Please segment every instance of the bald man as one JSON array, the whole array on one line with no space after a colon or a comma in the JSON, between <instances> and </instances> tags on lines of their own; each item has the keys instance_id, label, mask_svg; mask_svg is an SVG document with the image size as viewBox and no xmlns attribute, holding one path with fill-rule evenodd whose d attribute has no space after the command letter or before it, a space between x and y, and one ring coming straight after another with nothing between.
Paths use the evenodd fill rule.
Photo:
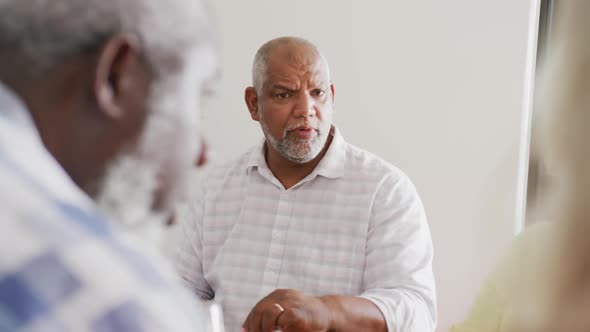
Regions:
<instances>
[{"instance_id":1,"label":"bald man","mask_svg":"<svg viewBox=\"0 0 590 332\"><path fill-rule=\"evenodd\" d=\"M260 123L264 138L259 144L236 160L203 176L204 180L182 219L185 237L177 263L183 278L201 298L218 300L224 308L226 331L270 332L279 329L285 332L328 331L434 331L436 318L435 289L432 267L433 252L430 234L422 204L414 187L406 175L380 158L347 143L333 123L334 91L327 61L313 44L300 38L282 37L268 42L259 49L253 63L253 86L245 89L245 101L252 119Z\"/></svg>"},{"instance_id":2,"label":"bald man","mask_svg":"<svg viewBox=\"0 0 590 332\"><path fill-rule=\"evenodd\" d=\"M195 303L193 296L181 285L172 268L157 252L157 236L145 237L162 232L178 201L184 199L184 187L199 155L200 114L204 91L217 72L217 56L215 36L205 1L191 0L120 0L98 1L63 0L41 1L0 0L0 331L23 332L169 332L205 332L208 319Z\"/></svg>"}]
</instances>

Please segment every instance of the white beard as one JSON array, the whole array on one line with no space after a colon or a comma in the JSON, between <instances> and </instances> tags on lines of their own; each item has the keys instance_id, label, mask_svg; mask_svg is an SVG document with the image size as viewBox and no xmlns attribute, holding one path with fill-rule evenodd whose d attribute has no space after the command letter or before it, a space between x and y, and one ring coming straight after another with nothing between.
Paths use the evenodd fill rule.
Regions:
<instances>
[{"instance_id":1,"label":"white beard","mask_svg":"<svg viewBox=\"0 0 590 332\"><path fill-rule=\"evenodd\" d=\"M149 151L161 151L164 155L166 147L156 141L160 137L166 137L170 120L156 115L160 111L153 108L139 145L138 153L127 153L114 160L109 167L96 200L97 206L125 231L153 245L159 247L162 240L162 234L168 217L171 211L155 211L153 207L155 195L159 187L158 175L162 162L160 155L144 156ZM180 187L174 189L181 191Z\"/></svg>"},{"instance_id":2,"label":"white beard","mask_svg":"<svg viewBox=\"0 0 590 332\"><path fill-rule=\"evenodd\" d=\"M319 128L319 134L311 139L309 140L298 139L287 137L287 130L284 131L281 139L276 139L270 132L270 130L261 117L260 124L263 132L266 138L274 149L278 152L285 158L293 162L301 164L307 163L315 158L320 154L326 143L329 132L329 130L321 130L324 128ZM300 124L292 126L292 127L296 127Z\"/></svg>"},{"instance_id":3,"label":"white beard","mask_svg":"<svg viewBox=\"0 0 590 332\"><path fill-rule=\"evenodd\" d=\"M193 166L199 153L200 141L198 126L199 120L199 89L203 80L215 66L211 61L215 61L213 49L196 49L188 53L187 66L178 74L168 76L164 79L154 82L151 93L149 114L138 144L132 151L125 151L109 165L95 202L100 209L125 231L156 247L161 248L167 221L171 218L176 203L186 197L189 173ZM164 199L162 210L157 212L153 209L155 194L160 189L159 176L163 173L172 176L170 192Z\"/></svg>"},{"instance_id":4,"label":"white beard","mask_svg":"<svg viewBox=\"0 0 590 332\"><path fill-rule=\"evenodd\" d=\"M102 188L96 200L97 206L125 231L131 232L158 246L161 230L164 226L166 217L163 212L156 212L151 208L157 186L156 176L157 172L153 165L149 165L132 156L124 156L112 163L105 178Z\"/></svg>"}]
</instances>

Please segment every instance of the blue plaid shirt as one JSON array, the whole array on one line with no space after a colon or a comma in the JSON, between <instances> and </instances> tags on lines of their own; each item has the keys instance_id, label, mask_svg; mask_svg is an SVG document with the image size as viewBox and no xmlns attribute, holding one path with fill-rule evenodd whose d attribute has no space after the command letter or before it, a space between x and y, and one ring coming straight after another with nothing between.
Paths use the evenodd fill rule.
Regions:
<instances>
[{"instance_id":1,"label":"blue plaid shirt","mask_svg":"<svg viewBox=\"0 0 590 332\"><path fill-rule=\"evenodd\" d=\"M127 238L107 223L89 198L72 181L44 147L31 119L21 102L4 87L0 85L0 331L54 332L161 331L200 331L205 318L203 310L179 284L171 269L160 257L139 252L132 239Z\"/></svg>"}]
</instances>

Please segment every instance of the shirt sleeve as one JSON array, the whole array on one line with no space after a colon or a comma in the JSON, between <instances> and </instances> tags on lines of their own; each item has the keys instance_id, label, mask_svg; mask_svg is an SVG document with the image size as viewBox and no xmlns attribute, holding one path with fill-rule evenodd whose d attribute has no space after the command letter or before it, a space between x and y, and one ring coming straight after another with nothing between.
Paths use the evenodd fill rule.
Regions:
<instances>
[{"instance_id":1,"label":"shirt sleeve","mask_svg":"<svg viewBox=\"0 0 590 332\"><path fill-rule=\"evenodd\" d=\"M190 203L178 210L178 220L181 224L181 232L179 248L175 258L178 272L189 288L197 294L202 300L212 300L215 294L205 278L203 269L202 250L202 232L204 213L205 192L203 188L204 186L199 183L191 196Z\"/></svg>"},{"instance_id":2,"label":"shirt sleeve","mask_svg":"<svg viewBox=\"0 0 590 332\"><path fill-rule=\"evenodd\" d=\"M434 331L437 317L436 308L435 282L432 270L433 248L430 232L422 203L411 181L403 174L400 178L391 173L383 179L375 195L370 223L368 231L366 249L366 265L364 273L364 293L360 296L373 302L381 311L385 318L389 332L421 332Z\"/></svg>"}]
</instances>

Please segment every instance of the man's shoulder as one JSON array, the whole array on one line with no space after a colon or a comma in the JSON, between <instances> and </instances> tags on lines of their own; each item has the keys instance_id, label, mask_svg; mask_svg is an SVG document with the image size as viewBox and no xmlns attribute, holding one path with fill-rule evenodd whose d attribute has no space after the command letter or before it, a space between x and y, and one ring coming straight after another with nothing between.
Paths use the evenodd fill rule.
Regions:
<instances>
[{"instance_id":1,"label":"man's shoulder","mask_svg":"<svg viewBox=\"0 0 590 332\"><path fill-rule=\"evenodd\" d=\"M408 176L399 168L376 154L347 142L345 143L346 165L348 175L354 177L361 177L372 178L380 181L387 177L397 181L408 179Z\"/></svg>"},{"instance_id":2,"label":"man's shoulder","mask_svg":"<svg viewBox=\"0 0 590 332\"><path fill-rule=\"evenodd\" d=\"M190 316L159 314L169 309L162 307L164 302L171 307L190 298L183 291L173 276L173 270L163 260L140 251L134 243L109 227L108 221L100 215L71 206L56 206L37 204L29 209L7 205L13 202L1 202L0 223L0 271L0 316L7 318L10 325L8 330L45 330L35 326L40 320L48 324L45 329L56 324L56 330L77 330L71 326L86 325L124 328L125 324L137 324L138 331L159 331L134 319L141 316L156 323L165 322L164 330L175 326L174 320L183 321L185 326ZM70 313L65 318L53 317L54 308ZM0 196L6 198L5 191L0 190Z\"/></svg>"},{"instance_id":3,"label":"man's shoulder","mask_svg":"<svg viewBox=\"0 0 590 332\"><path fill-rule=\"evenodd\" d=\"M27 178L18 174L18 172L3 164L0 164L0 183L3 183L0 187L0 203L1 207L0 212L3 222L0 226L0 228L8 226L15 220L35 220L35 217L45 216L50 224L56 219L57 205L52 202L51 198L43 188Z\"/></svg>"},{"instance_id":4,"label":"man's shoulder","mask_svg":"<svg viewBox=\"0 0 590 332\"><path fill-rule=\"evenodd\" d=\"M73 330L81 326L93 327L97 330L111 330L160 331L169 330L188 331L194 328L190 316L185 310L196 303L191 302L187 292L174 284L172 277L164 273L148 258L118 239L93 236L65 242L59 245L48 245L41 248L27 245L9 247L10 254L20 256L20 262L12 260L8 266L3 264L0 270L0 315L8 319L8 330L18 331L22 329L40 331L55 324L57 330ZM170 312L169 308L181 305L178 313ZM47 326L37 329L38 321L47 322ZM54 316L58 311L68 313L64 316Z\"/></svg>"},{"instance_id":5,"label":"man's shoulder","mask_svg":"<svg viewBox=\"0 0 590 332\"><path fill-rule=\"evenodd\" d=\"M11 255L2 255L5 262L11 261L14 268L35 261L37 256L42 256L46 253L63 253L70 257L72 253L85 250L91 250L98 255L90 261L94 261L100 257L113 261L117 260L120 266L128 265L134 267L142 266L149 269L151 263L133 248L133 243L118 232L104 215L94 206L80 206L59 200L35 185L0 168L0 182L4 184L0 188L0 248L3 253L11 252ZM152 271L158 271L154 266Z\"/></svg>"}]
</instances>

